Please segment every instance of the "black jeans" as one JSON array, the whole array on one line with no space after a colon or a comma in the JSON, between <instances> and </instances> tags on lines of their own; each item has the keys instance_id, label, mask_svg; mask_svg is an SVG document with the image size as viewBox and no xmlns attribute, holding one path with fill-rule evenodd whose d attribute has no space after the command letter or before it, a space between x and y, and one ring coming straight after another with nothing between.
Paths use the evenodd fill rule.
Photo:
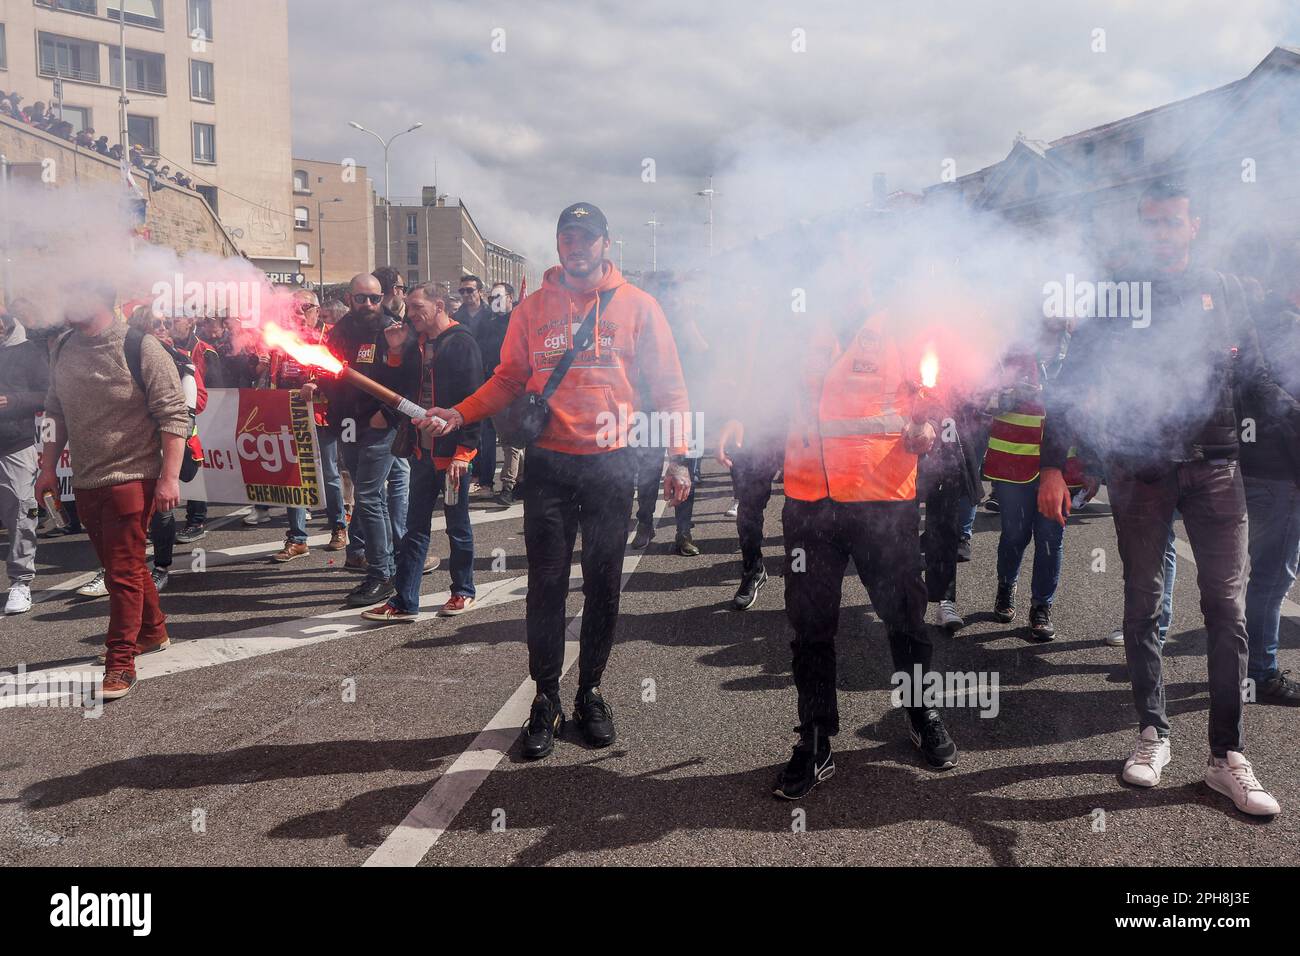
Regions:
<instances>
[{"instance_id":1,"label":"black jeans","mask_svg":"<svg viewBox=\"0 0 1300 956\"><path fill-rule=\"evenodd\" d=\"M627 449L633 464L637 503L636 519L638 523L648 525L653 522L654 511L664 470L665 451L663 447L639 447Z\"/></svg>"},{"instance_id":2,"label":"black jeans","mask_svg":"<svg viewBox=\"0 0 1300 956\"><path fill-rule=\"evenodd\" d=\"M923 544L927 595L931 602L956 600L957 550L960 543L962 516L959 503L965 492L961 475L952 473L936 473L924 476L925 523Z\"/></svg>"},{"instance_id":3,"label":"black jeans","mask_svg":"<svg viewBox=\"0 0 1300 956\"><path fill-rule=\"evenodd\" d=\"M169 569L173 562L174 549L176 541L176 531L174 515L170 510L164 513L155 511L151 517L149 528L149 536L154 549L153 561L154 567L163 570Z\"/></svg>"},{"instance_id":4,"label":"black jeans","mask_svg":"<svg viewBox=\"0 0 1300 956\"><path fill-rule=\"evenodd\" d=\"M631 450L624 449L589 455L567 455L533 446L529 451L529 473L524 496L524 531L528 565L526 609L530 674L540 693L557 696L563 665L570 568L577 532L582 531L583 612L580 635L579 686L585 688L599 685L612 647L620 600L622 565L626 542L626 524L632 498L634 463Z\"/></svg>"},{"instance_id":5,"label":"black jeans","mask_svg":"<svg viewBox=\"0 0 1300 956\"><path fill-rule=\"evenodd\" d=\"M687 458L686 465L691 484L689 494L683 503L674 507L676 531L679 536L689 534L693 527L693 512L696 494L700 481L702 458Z\"/></svg>"},{"instance_id":6,"label":"black jeans","mask_svg":"<svg viewBox=\"0 0 1300 956\"><path fill-rule=\"evenodd\" d=\"M886 625L895 670L911 674L918 663L923 673L930 670L933 649L925 627L926 596L919 545L919 508L916 501L841 503L825 499L811 503L787 498L782 515L785 546L785 599L787 615L796 635L792 645L792 667L798 694L799 728L807 733L814 725L829 736L839 732L834 641L838 628L842 583L848 560L852 558L875 611Z\"/></svg>"},{"instance_id":7,"label":"black jeans","mask_svg":"<svg viewBox=\"0 0 1300 956\"><path fill-rule=\"evenodd\" d=\"M208 503L205 501L191 500L186 503L186 523L192 525L202 525L206 523L208 512Z\"/></svg>"},{"instance_id":8,"label":"black jeans","mask_svg":"<svg viewBox=\"0 0 1300 956\"><path fill-rule=\"evenodd\" d=\"M1208 728L1211 753L1218 757L1244 749L1242 685L1247 673L1248 643L1245 616L1247 545L1247 511L1242 480L1237 462L1195 462L1174 465L1153 481L1143 481L1112 465L1106 471L1124 578L1124 635L1127 661L1140 728L1152 726L1164 737L1169 734L1162 674L1162 650L1157 630L1164 590L1165 554L1175 510L1180 511L1194 556L1207 638L1207 662L1210 702Z\"/></svg>"},{"instance_id":9,"label":"black jeans","mask_svg":"<svg viewBox=\"0 0 1300 956\"><path fill-rule=\"evenodd\" d=\"M736 450L732 455L732 477L734 493L737 501L737 528L744 572L748 572L761 564L765 510L771 497L773 482L784 461L784 439L777 438L748 445Z\"/></svg>"}]
</instances>

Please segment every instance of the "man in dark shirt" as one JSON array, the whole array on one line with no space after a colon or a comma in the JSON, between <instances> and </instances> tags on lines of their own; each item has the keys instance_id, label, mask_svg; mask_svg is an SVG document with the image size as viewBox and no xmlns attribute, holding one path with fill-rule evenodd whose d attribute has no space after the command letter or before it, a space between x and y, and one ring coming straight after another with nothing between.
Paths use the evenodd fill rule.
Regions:
<instances>
[{"instance_id":1,"label":"man in dark shirt","mask_svg":"<svg viewBox=\"0 0 1300 956\"><path fill-rule=\"evenodd\" d=\"M1098 303L1098 316L1080 327L1047 402L1041 457L1039 507L1044 516L1063 524L1069 512L1071 495L1061 471L1077 438L1085 465L1105 468L1124 575L1124 641L1140 728L1134 750L1124 765L1123 780L1136 786L1155 786L1171 756L1157 623L1164 582L1164 554L1175 511L1181 513L1196 562L1206 629L1210 700L1207 786L1231 798L1242 812L1271 817L1280 807L1259 782L1244 754L1242 685L1248 668L1244 589L1247 548L1247 510L1239 467L1238 423L1233 401L1234 384L1275 415L1293 422L1300 418L1300 404L1278 387L1262 357L1245 290L1239 279L1191 266L1191 247L1201 224L1186 188L1159 182L1146 190L1137 206L1147 261L1146 279L1129 283L1128 310L1119 294Z\"/></svg>"},{"instance_id":2,"label":"man in dark shirt","mask_svg":"<svg viewBox=\"0 0 1300 956\"><path fill-rule=\"evenodd\" d=\"M355 504L348 548L349 558L366 557L366 579L346 598L349 605L362 607L379 603L394 595L395 544L389 516L387 482L394 460L392 449L399 413L374 397L340 380L321 383L328 400L331 426L338 430L345 463L354 483ZM363 274L353 278L347 298L351 311L329 331L326 342L334 355L360 373L404 396L419 386L420 354L415 338L384 314L381 283L371 275Z\"/></svg>"}]
</instances>

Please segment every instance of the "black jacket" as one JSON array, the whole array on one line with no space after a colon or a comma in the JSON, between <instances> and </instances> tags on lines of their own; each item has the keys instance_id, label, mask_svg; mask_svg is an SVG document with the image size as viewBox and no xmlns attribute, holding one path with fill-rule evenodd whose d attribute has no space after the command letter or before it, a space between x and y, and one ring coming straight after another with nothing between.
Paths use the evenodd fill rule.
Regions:
<instances>
[{"instance_id":1,"label":"black jacket","mask_svg":"<svg viewBox=\"0 0 1300 956\"><path fill-rule=\"evenodd\" d=\"M1271 415L1255 397L1242 393L1240 403L1242 423L1254 422L1254 441L1242 441L1241 456L1243 474L1247 477L1281 480L1290 479L1300 486L1300 431L1293 421ZM1284 300L1272 297L1256 310L1258 332L1263 354L1280 386L1294 399L1300 400L1300 308Z\"/></svg>"},{"instance_id":2,"label":"black jacket","mask_svg":"<svg viewBox=\"0 0 1300 956\"><path fill-rule=\"evenodd\" d=\"M21 325L16 325L7 343L0 343L0 393L6 400L4 407L0 409L0 455L10 455L36 444L35 414L42 410L49 386L48 351L44 346L27 340Z\"/></svg>"},{"instance_id":3,"label":"black jacket","mask_svg":"<svg viewBox=\"0 0 1300 956\"><path fill-rule=\"evenodd\" d=\"M419 348L414 335L408 333L398 355L390 362L388 342L382 328L351 312L338 321L326 336L325 343L335 356L359 373L378 382L400 395L408 396L418 386L420 367ZM404 416L368 393L333 378L319 382L328 400L328 426L339 430L348 419L352 419L358 432L366 427L376 411L381 411L389 426L396 426Z\"/></svg>"},{"instance_id":4,"label":"black jacket","mask_svg":"<svg viewBox=\"0 0 1300 956\"><path fill-rule=\"evenodd\" d=\"M485 379L479 347L473 335L462 325L455 323L432 340L424 343L424 358L420 363L419 377L413 388L404 394L418 405L428 400L426 392L432 379L432 405L443 408L450 408L458 404L478 389ZM458 447L478 448L480 440L480 422L475 422L434 440L433 454L435 458L453 458Z\"/></svg>"},{"instance_id":5,"label":"black jacket","mask_svg":"<svg viewBox=\"0 0 1300 956\"><path fill-rule=\"evenodd\" d=\"M471 329L480 351L484 371L489 377L500 363L500 353L512 314L499 315L489 309L481 318L477 329Z\"/></svg>"},{"instance_id":6,"label":"black jacket","mask_svg":"<svg viewBox=\"0 0 1300 956\"><path fill-rule=\"evenodd\" d=\"M1095 318L1085 322L1074 337L1058 378L1044 394L1047 408L1041 454L1042 467L1063 468L1071 445L1077 443L1089 471L1102 464L1136 472L1159 470L1174 461L1235 459L1239 457L1238 419L1233 393L1246 396L1270 416L1300 423L1300 404L1275 382L1261 352L1248 292L1235 277L1192 268L1181 275L1151 282L1149 325L1132 318Z\"/></svg>"},{"instance_id":7,"label":"black jacket","mask_svg":"<svg viewBox=\"0 0 1300 956\"><path fill-rule=\"evenodd\" d=\"M467 328L476 338L479 333L480 326L486 323L492 315L490 308L485 304L481 304L478 313L470 313L467 304L463 303L452 316L453 320Z\"/></svg>"}]
</instances>

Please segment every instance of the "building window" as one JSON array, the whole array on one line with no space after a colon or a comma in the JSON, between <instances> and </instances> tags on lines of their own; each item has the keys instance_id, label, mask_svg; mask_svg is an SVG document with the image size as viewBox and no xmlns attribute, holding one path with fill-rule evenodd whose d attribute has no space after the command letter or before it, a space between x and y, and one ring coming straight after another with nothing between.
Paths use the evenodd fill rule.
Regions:
<instances>
[{"instance_id":1,"label":"building window","mask_svg":"<svg viewBox=\"0 0 1300 956\"><path fill-rule=\"evenodd\" d=\"M407 236L419 236L417 214L411 213L407 213Z\"/></svg>"},{"instance_id":2,"label":"building window","mask_svg":"<svg viewBox=\"0 0 1300 956\"><path fill-rule=\"evenodd\" d=\"M214 213L218 213L218 196L217 187L211 186L197 185L195 189L205 200Z\"/></svg>"},{"instance_id":3,"label":"building window","mask_svg":"<svg viewBox=\"0 0 1300 956\"><path fill-rule=\"evenodd\" d=\"M294 192L310 193L309 180L309 174L304 170L294 170Z\"/></svg>"},{"instance_id":4,"label":"building window","mask_svg":"<svg viewBox=\"0 0 1300 956\"><path fill-rule=\"evenodd\" d=\"M408 270L406 279L408 290L413 289L420 284L420 278L418 270Z\"/></svg>"},{"instance_id":5,"label":"building window","mask_svg":"<svg viewBox=\"0 0 1300 956\"><path fill-rule=\"evenodd\" d=\"M1126 142L1125 146L1127 159L1131 163L1137 164L1144 162L1144 141L1141 137Z\"/></svg>"},{"instance_id":6,"label":"building window","mask_svg":"<svg viewBox=\"0 0 1300 956\"><path fill-rule=\"evenodd\" d=\"M78 133L84 130L93 129L92 112L90 108L71 106L65 104L62 109L62 115L64 120L72 124L74 133Z\"/></svg>"},{"instance_id":7,"label":"building window","mask_svg":"<svg viewBox=\"0 0 1300 956\"><path fill-rule=\"evenodd\" d=\"M215 126L211 124L199 123L193 123L193 158L196 163L216 164L215 132Z\"/></svg>"},{"instance_id":8,"label":"building window","mask_svg":"<svg viewBox=\"0 0 1300 956\"><path fill-rule=\"evenodd\" d=\"M131 144L140 146L147 155L158 155L157 118L132 115L128 114L128 136Z\"/></svg>"},{"instance_id":9,"label":"building window","mask_svg":"<svg viewBox=\"0 0 1300 956\"><path fill-rule=\"evenodd\" d=\"M7 69L7 45L5 29L5 24L0 23L0 69Z\"/></svg>"},{"instance_id":10,"label":"building window","mask_svg":"<svg viewBox=\"0 0 1300 956\"><path fill-rule=\"evenodd\" d=\"M98 15L97 0L38 0L38 4L56 9L92 15Z\"/></svg>"},{"instance_id":11,"label":"building window","mask_svg":"<svg viewBox=\"0 0 1300 956\"><path fill-rule=\"evenodd\" d=\"M296 244L295 250L295 254L301 265L307 265L311 263L310 252L310 247L308 243L303 242Z\"/></svg>"},{"instance_id":12,"label":"building window","mask_svg":"<svg viewBox=\"0 0 1300 956\"><path fill-rule=\"evenodd\" d=\"M188 33L191 38L198 39L212 39L213 35L212 12L211 0L188 0Z\"/></svg>"},{"instance_id":13,"label":"building window","mask_svg":"<svg viewBox=\"0 0 1300 956\"><path fill-rule=\"evenodd\" d=\"M407 265L419 265L420 260L419 255L419 242L407 242Z\"/></svg>"},{"instance_id":14,"label":"building window","mask_svg":"<svg viewBox=\"0 0 1300 956\"><path fill-rule=\"evenodd\" d=\"M304 206L299 206L294 209L295 228L305 229L310 227L309 210Z\"/></svg>"},{"instance_id":15,"label":"building window","mask_svg":"<svg viewBox=\"0 0 1300 956\"><path fill-rule=\"evenodd\" d=\"M107 0L107 15L109 19L116 20L120 18L119 9L124 6L125 12L125 22L129 24L152 27L161 29L163 25L163 0Z\"/></svg>"},{"instance_id":16,"label":"building window","mask_svg":"<svg viewBox=\"0 0 1300 956\"><path fill-rule=\"evenodd\" d=\"M98 44L48 33L39 33L39 71L42 75L57 76L89 83L100 83Z\"/></svg>"},{"instance_id":17,"label":"building window","mask_svg":"<svg viewBox=\"0 0 1300 956\"><path fill-rule=\"evenodd\" d=\"M126 54L127 80L127 90L162 95L166 95L165 57L161 54L127 48ZM121 85L121 65L120 48L115 47L110 50L110 84L116 87Z\"/></svg>"},{"instance_id":18,"label":"building window","mask_svg":"<svg viewBox=\"0 0 1300 956\"><path fill-rule=\"evenodd\" d=\"M203 61L191 60L191 99L207 102L215 102L214 77L214 68L212 63Z\"/></svg>"}]
</instances>

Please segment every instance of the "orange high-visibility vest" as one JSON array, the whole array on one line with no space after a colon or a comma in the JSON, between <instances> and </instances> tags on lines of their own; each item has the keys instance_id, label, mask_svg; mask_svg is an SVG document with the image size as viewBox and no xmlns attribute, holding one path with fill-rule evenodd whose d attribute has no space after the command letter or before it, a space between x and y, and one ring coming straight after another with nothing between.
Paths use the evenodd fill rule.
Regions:
<instances>
[{"instance_id":1,"label":"orange high-visibility vest","mask_svg":"<svg viewBox=\"0 0 1300 956\"><path fill-rule=\"evenodd\" d=\"M999 413L992 420L984 463L984 476L990 479L1022 484L1031 482L1039 478L1041 446L1045 408L1040 401L1025 400L1013 410ZM1015 371L1023 372L1030 386L1039 384L1039 368L1036 359L1030 355L1019 355L1007 359L1005 363ZM1075 454L1075 450L1071 448L1064 472L1067 485L1076 486L1083 484L1082 467Z\"/></svg>"},{"instance_id":2,"label":"orange high-visibility vest","mask_svg":"<svg viewBox=\"0 0 1300 956\"><path fill-rule=\"evenodd\" d=\"M799 373L795 407L787 440L784 471L786 497L814 502L828 497L838 502L902 501L916 498L917 456L904 450L902 436L913 398L897 343L883 335L884 313L876 313L865 322L847 349L842 347L833 330L823 322L814 332Z\"/></svg>"}]
</instances>

